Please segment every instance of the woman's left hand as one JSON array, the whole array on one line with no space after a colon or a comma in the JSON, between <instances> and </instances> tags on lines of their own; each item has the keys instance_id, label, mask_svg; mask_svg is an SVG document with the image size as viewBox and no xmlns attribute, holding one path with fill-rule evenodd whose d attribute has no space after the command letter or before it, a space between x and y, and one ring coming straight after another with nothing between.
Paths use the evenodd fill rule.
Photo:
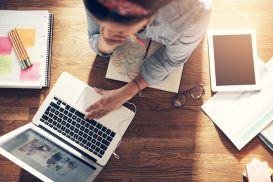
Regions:
<instances>
[{"instance_id":1,"label":"woman's left hand","mask_svg":"<svg viewBox=\"0 0 273 182\"><path fill-rule=\"evenodd\" d=\"M114 90L105 90L97 88L94 88L95 91L103 96L100 100L91 105L87 108L86 108L85 112L89 112L84 118L84 119L88 119L90 120L94 118L99 119L110 112L116 109L133 97L134 95L131 96L127 93L125 91L122 86L122 88L121 88Z\"/></svg>"}]
</instances>

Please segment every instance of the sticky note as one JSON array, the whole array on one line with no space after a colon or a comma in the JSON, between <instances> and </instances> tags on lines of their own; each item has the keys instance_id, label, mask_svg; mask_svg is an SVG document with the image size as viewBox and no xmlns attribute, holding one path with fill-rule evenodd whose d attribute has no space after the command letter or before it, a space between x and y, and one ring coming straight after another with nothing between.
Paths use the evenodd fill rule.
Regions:
<instances>
[{"instance_id":1,"label":"sticky note","mask_svg":"<svg viewBox=\"0 0 273 182\"><path fill-rule=\"evenodd\" d=\"M39 81L39 75L40 67L40 63L38 62L33 62L33 65L28 68L24 70L21 67L20 78L19 80L22 81Z\"/></svg>"},{"instance_id":2,"label":"sticky note","mask_svg":"<svg viewBox=\"0 0 273 182\"><path fill-rule=\"evenodd\" d=\"M261 161L256 158L253 158L253 159L250 164L254 164L261 163ZM269 167L268 166L270 177L273 173L273 170ZM243 174L243 176L247 177L247 175L246 170Z\"/></svg>"},{"instance_id":3,"label":"sticky note","mask_svg":"<svg viewBox=\"0 0 273 182\"><path fill-rule=\"evenodd\" d=\"M11 55L12 47L12 42L11 42L9 37L0 37L0 55Z\"/></svg>"},{"instance_id":4,"label":"sticky note","mask_svg":"<svg viewBox=\"0 0 273 182\"><path fill-rule=\"evenodd\" d=\"M268 166L267 162L260 162L262 163L250 164L249 164L245 166L249 182L271 182L270 175L268 168Z\"/></svg>"},{"instance_id":5,"label":"sticky note","mask_svg":"<svg viewBox=\"0 0 273 182\"><path fill-rule=\"evenodd\" d=\"M34 47L35 45L35 39L36 29L18 29L20 35L25 46L26 47Z\"/></svg>"},{"instance_id":6,"label":"sticky note","mask_svg":"<svg viewBox=\"0 0 273 182\"><path fill-rule=\"evenodd\" d=\"M11 75L12 61L12 56L0 56L0 75Z\"/></svg>"}]
</instances>

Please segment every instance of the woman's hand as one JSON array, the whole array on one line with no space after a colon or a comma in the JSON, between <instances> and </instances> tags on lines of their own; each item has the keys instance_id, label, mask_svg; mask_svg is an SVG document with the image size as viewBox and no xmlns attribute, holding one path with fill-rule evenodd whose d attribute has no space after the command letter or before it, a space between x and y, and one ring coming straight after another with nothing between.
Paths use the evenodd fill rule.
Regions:
<instances>
[{"instance_id":1,"label":"woman's hand","mask_svg":"<svg viewBox=\"0 0 273 182\"><path fill-rule=\"evenodd\" d=\"M103 26L101 26L100 29L100 37L97 44L99 51L105 53L112 53L116 47L122 45L125 40L126 40L128 36L126 37L127 36L112 35L107 32Z\"/></svg>"},{"instance_id":2,"label":"woman's hand","mask_svg":"<svg viewBox=\"0 0 273 182\"><path fill-rule=\"evenodd\" d=\"M94 90L98 93L103 95L103 97L101 99L90 106L84 111L89 112L85 117L85 119L89 119L90 120L94 118L98 119L109 113L109 112L114 110L116 109L133 97L135 95L130 96L130 94L126 93L124 93L124 91L123 86L122 88L115 90L105 90L97 88L94 88Z\"/></svg>"},{"instance_id":3,"label":"woman's hand","mask_svg":"<svg viewBox=\"0 0 273 182\"><path fill-rule=\"evenodd\" d=\"M98 119L102 117L112 111L116 109L129 100L137 93L139 92L139 89L137 85L132 81L125 85L125 86L115 90L111 90L107 91L102 89L94 88L94 90L98 93L103 95L103 97L98 101L93 104L86 109L85 112L89 112L84 118L84 119L88 119L90 120L94 118ZM140 72L135 79L137 82L140 88L143 89L147 87L149 85L142 76Z\"/></svg>"}]
</instances>

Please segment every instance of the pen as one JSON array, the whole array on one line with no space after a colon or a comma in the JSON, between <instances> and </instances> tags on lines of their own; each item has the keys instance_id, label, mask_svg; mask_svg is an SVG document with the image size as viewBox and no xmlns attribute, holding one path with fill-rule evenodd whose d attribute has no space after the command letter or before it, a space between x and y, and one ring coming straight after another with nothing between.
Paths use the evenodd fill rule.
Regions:
<instances>
[{"instance_id":1,"label":"pen","mask_svg":"<svg viewBox=\"0 0 273 182\"><path fill-rule=\"evenodd\" d=\"M144 46L146 45L146 43L138 37L136 35L132 34L131 35L132 37Z\"/></svg>"},{"instance_id":2,"label":"pen","mask_svg":"<svg viewBox=\"0 0 273 182\"><path fill-rule=\"evenodd\" d=\"M144 57L145 60L147 57L147 53L148 53L151 42L151 39L150 39L147 47L146 50Z\"/></svg>"}]
</instances>

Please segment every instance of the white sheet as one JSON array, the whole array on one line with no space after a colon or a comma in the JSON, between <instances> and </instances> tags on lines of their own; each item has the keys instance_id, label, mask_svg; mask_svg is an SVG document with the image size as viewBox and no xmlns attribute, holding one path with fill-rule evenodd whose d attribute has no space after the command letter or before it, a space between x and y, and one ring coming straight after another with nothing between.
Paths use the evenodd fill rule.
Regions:
<instances>
[{"instance_id":1,"label":"white sheet","mask_svg":"<svg viewBox=\"0 0 273 182\"><path fill-rule=\"evenodd\" d=\"M260 61L259 67L260 71L261 85L261 91L228 92L219 92L210 99L201 107L203 110L212 120L227 136L239 150L244 146L254 137L265 127L273 120L273 78L272 74L263 62L263 61L259 59Z\"/></svg>"}]
</instances>

